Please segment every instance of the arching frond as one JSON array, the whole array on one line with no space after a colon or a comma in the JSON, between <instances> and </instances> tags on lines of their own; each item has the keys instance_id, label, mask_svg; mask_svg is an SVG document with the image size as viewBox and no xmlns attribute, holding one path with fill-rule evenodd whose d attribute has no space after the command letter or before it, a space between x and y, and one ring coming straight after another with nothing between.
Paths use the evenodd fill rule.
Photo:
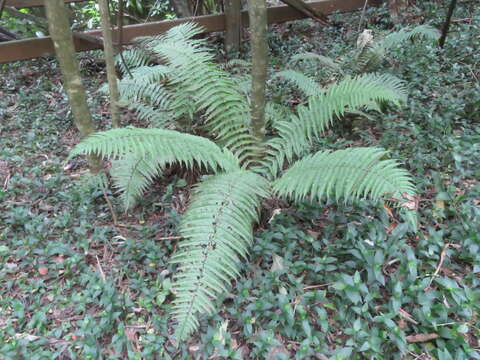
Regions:
<instances>
[{"instance_id":1,"label":"arching frond","mask_svg":"<svg viewBox=\"0 0 480 360\"><path fill-rule=\"evenodd\" d=\"M198 318L200 314L211 313L214 309L212 299L219 293L225 291L228 283L239 275L238 265L241 258L245 258L252 242L252 226L258 216L257 210L260 204L260 197L266 196L267 183L262 177L248 171L239 170L235 172L207 177L196 189L189 207L183 218L181 225L181 234L184 239L179 245L179 250L172 259L172 263L179 263L179 269L175 279L173 290L176 295L173 308L173 315L177 323L176 333L178 340L183 340L198 327Z\"/></svg>"},{"instance_id":2,"label":"arching frond","mask_svg":"<svg viewBox=\"0 0 480 360\"><path fill-rule=\"evenodd\" d=\"M135 48L133 49L127 50L122 53L123 58L125 61L125 63L119 55L116 59L116 64L119 68L122 74L125 75L128 73L127 66L129 70L130 69L148 65L152 63L152 59L149 54L141 49Z\"/></svg>"},{"instance_id":3,"label":"arching frond","mask_svg":"<svg viewBox=\"0 0 480 360\"><path fill-rule=\"evenodd\" d=\"M223 169L227 170L238 169L238 164L229 152L223 150L206 138L164 129L144 129L129 127L130 128L114 129L93 134L83 140L71 151L70 158L79 154L94 155L111 159L125 159L132 154L135 158L148 156L161 159L162 164L173 163L179 163L189 168L196 164L212 170Z\"/></svg>"},{"instance_id":4,"label":"arching frond","mask_svg":"<svg viewBox=\"0 0 480 360\"><path fill-rule=\"evenodd\" d=\"M385 49L391 49L405 42L405 41L417 39L419 38L427 40L434 41L438 40L440 36L440 32L435 28L431 26L427 25L421 25L413 28L405 28L397 32L392 33L388 35L383 39L379 45Z\"/></svg>"},{"instance_id":5,"label":"arching frond","mask_svg":"<svg viewBox=\"0 0 480 360\"><path fill-rule=\"evenodd\" d=\"M143 66L137 67L131 70L133 78L139 82L151 84L157 83L167 78L169 74L170 70L167 66L161 65L156 65L154 66Z\"/></svg>"},{"instance_id":6,"label":"arching frond","mask_svg":"<svg viewBox=\"0 0 480 360\"><path fill-rule=\"evenodd\" d=\"M378 42L373 42L361 49L361 51L357 54L354 65L354 69L356 73L362 73L376 71L382 63L388 53L388 51L410 40L423 39L433 41L437 41L440 35L439 30L427 25L421 25L411 29L409 28L405 28L399 31L391 33L382 40Z\"/></svg>"},{"instance_id":7,"label":"arching frond","mask_svg":"<svg viewBox=\"0 0 480 360\"><path fill-rule=\"evenodd\" d=\"M169 68L168 78L173 97L177 101L172 105L175 116L181 111L196 109L195 112L201 115L208 129L221 145L231 150L241 162L246 162L248 158L252 157L255 140L250 134L248 125L250 114L249 105L245 94L238 90L238 83L227 73L217 67L214 63L214 54L208 49L206 41L202 39L191 39L191 37L202 32L202 29L193 24L183 24L181 28L175 27L163 34L152 38L143 38L138 41L146 52L151 52ZM191 114L191 110L186 113Z\"/></svg>"},{"instance_id":8,"label":"arching frond","mask_svg":"<svg viewBox=\"0 0 480 360\"><path fill-rule=\"evenodd\" d=\"M332 152L328 151L322 151L298 161L280 178L273 185L274 192L281 196L293 199L297 201L307 198L318 200L333 198L338 201L342 199L348 201L363 198L377 199L387 195L401 199L403 193L412 195L416 192L410 176L407 171L399 167L397 162L393 160L381 160L386 157L387 152L382 149L374 148L351 148Z\"/></svg>"},{"instance_id":9,"label":"arching frond","mask_svg":"<svg viewBox=\"0 0 480 360\"><path fill-rule=\"evenodd\" d=\"M277 78L281 78L286 80L292 83L307 96L313 96L320 95L323 91L316 81L300 72L293 70L284 70L274 74L273 79Z\"/></svg>"},{"instance_id":10,"label":"arching frond","mask_svg":"<svg viewBox=\"0 0 480 360\"><path fill-rule=\"evenodd\" d=\"M110 173L114 182L114 184L120 193L125 209L129 209L133 207L138 199L145 191L152 182L159 174L163 163L162 158L158 157L154 157L149 154L141 155L128 154L120 160L113 161Z\"/></svg>"},{"instance_id":11,"label":"arching frond","mask_svg":"<svg viewBox=\"0 0 480 360\"><path fill-rule=\"evenodd\" d=\"M318 137L333 123L334 119L342 117L346 112L358 110L365 106L372 110L372 102L383 101L389 101L395 103L405 99L406 95L403 83L398 79L389 75L368 74L352 78L347 78L333 85L321 95L310 98L307 106L299 106L297 115L292 117L287 121L276 122L274 129L278 132L278 137L272 139L267 142L267 153L263 165L274 178L283 167L285 161L291 162L293 158L303 155L308 151L313 140Z\"/></svg>"},{"instance_id":12,"label":"arching frond","mask_svg":"<svg viewBox=\"0 0 480 360\"><path fill-rule=\"evenodd\" d=\"M340 64L334 61L332 58L313 53L307 52L308 53L303 53L292 56L291 61L295 63L301 61L313 61L317 63L322 66L327 68L334 72L341 73L343 72Z\"/></svg>"}]
</instances>

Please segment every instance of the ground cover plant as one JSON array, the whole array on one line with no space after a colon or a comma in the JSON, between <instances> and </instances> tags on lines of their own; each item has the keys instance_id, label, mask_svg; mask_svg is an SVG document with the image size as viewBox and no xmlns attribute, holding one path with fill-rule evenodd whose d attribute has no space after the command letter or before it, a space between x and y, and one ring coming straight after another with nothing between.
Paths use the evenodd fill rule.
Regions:
<instances>
[{"instance_id":1,"label":"ground cover plant","mask_svg":"<svg viewBox=\"0 0 480 360\"><path fill-rule=\"evenodd\" d=\"M45 69L55 68L54 61L35 61L2 67L0 161L1 192L0 215L0 281L0 357L7 359L76 358L80 359L157 358L167 359L210 358L264 359L269 358L378 358L468 359L477 357L479 330L478 315L479 227L479 146L478 115L479 93L479 12L467 2L461 3L444 51L432 45L418 44L395 50L395 59L388 71L407 82L409 97L405 106L355 126L353 136L345 140L330 132L316 142L320 148L340 149L351 145L388 147L394 158L404 159L419 192L419 233L410 233L408 225L387 208L367 202L350 205L304 203L295 208L283 203L272 203L262 217L249 258L254 261L241 264L241 276L233 283L232 290L214 301L219 312L212 317L203 316L198 334L177 348L167 316L172 306L172 267L168 261L175 249L179 216L185 212L191 180L175 174L151 187L134 212L121 213L121 198L109 196L118 213L118 226L112 224L111 214L102 192L80 186L77 181L85 168L80 160L64 162L71 148L77 143L58 77ZM281 65L294 54L307 51L328 55L344 53L345 40L355 41L347 27L322 30L322 37L315 36L319 30L309 22L301 22L271 34L272 62ZM433 2L424 3L421 14L434 26L439 27L445 12ZM92 96L97 122L106 123L106 105ZM344 24L359 24L356 15L338 15ZM90 88L96 90L98 74L92 73ZM371 13L371 24L379 13ZM85 69L85 74L99 69Z\"/></svg>"}]
</instances>

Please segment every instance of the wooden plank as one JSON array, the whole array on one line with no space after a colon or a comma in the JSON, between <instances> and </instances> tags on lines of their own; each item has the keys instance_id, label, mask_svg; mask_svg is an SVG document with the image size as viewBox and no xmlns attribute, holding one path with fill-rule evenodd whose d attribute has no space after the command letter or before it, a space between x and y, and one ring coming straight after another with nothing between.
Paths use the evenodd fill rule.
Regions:
<instances>
[{"instance_id":1,"label":"wooden plank","mask_svg":"<svg viewBox=\"0 0 480 360\"><path fill-rule=\"evenodd\" d=\"M44 1L46 0L6 0L6 6L11 7L18 8L16 9L25 8L39 7L44 6ZM66 3L77 2L85 2L90 0L65 0Z\"/></svg>"},{"instance_id":2,"label":"wooden plank","mask_svg":"<svg viewBox=\"0 0 480 360\"><path fill-rule=\"evenodd\" d=\"M224 0L224 11L226 24L225 33L225 48L228 59L236 56L240 49L242 28L241 0Z\"/></svg>"},{"instance_id":3,"label":"wooden plank","mask_svg":"<svg viewBox=\"0 0 480 360\"><path fill-rule=\"evenodd\" d=\"M206 33L210 32L223 31L225 28L225 17L223 13L216 15L210 15L141 24L128 25L123 28L123 39L124 43L131 43L134 38L142 36L150 36L162 33L177 25L187 22L194 22L204 27ZM54 54L54 48L50 37L43 37L0 43L0 63L4 63L19 60L24 60ZM310 5L325 14L330 14L337 11L344 12L348 12L361 8L364 4L364 0L326 0L309 3ZM289 21L306 18L304 14L287 6L284 5L268 8L268 20L269 24ZM75 38L76 51L85 51L101 48L98 44L93 43L80 38ZM242 11L242 24L248 27L248 11ZM87 31L86 34L96 36L101 36L101 30ZM116 32L113 33L115 38Z\"/></svg>"}]
</instances>

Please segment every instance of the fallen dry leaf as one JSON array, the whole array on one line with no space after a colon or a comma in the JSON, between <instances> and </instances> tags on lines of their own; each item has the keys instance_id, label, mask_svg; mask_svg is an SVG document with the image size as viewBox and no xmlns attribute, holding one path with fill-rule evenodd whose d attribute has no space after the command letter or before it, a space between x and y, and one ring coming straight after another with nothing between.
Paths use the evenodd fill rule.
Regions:
<instances>
[{"instance_id":1,"label":"fallen dry leaf","mask_svg":"<svg viewBox=\"0 0 480 360\"><path fill-rule=\"evenodd\" d=\"M439 338L439 335L435 333L428 333L424 334L420 334L412 335L406 337L407 342L412 343L426 342Z\"/></svg>"}]
</instances>

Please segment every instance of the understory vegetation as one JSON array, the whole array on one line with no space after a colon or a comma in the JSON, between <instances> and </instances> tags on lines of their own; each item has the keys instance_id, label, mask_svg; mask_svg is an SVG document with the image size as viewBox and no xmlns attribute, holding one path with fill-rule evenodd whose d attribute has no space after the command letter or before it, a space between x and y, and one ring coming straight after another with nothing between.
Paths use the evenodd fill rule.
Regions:
<instances>
[{"instance_id":1,"label":"understory vegetation","mask_svg":"<svg viewBox=\"0 0 480 360\"><path fill-rule=\"evenodd\" d=\"M175 265L169 261L178 250L181 224L201 175L172 166L163 169L162 177L147 185L140 184L145 193L140 199L93 187L85 181L86 167L82 158L66 159L79 140L73 127L56 62L46 59L1 66L0 120L0 359L450 359L480 358L480 112L480 11L469 2L460 3L444 50L427 41L411 41L390 49L377 68L383 75L403 80L407 97L400 107L385 102L363 113L352 113L313 142L315 150L333 151L353 147L383 148L411 174L417 197L407 194L418 210L417 232L390 202L361 201L350 204L334 201L293 203L275 198L258 200L262 207L247 260L240 263L239 275L213 303L214 313L199 315L199 330L183 342L175 337L170 315L175 302ZM271 74L269 84L270 114L293 113L298 104L306 104L305 95L297 86L274 75L290 66L292 57L309 52L331 58L334 64L354 50L360 14L333 15L333 27L325 28L307 20L269 28ZM103 68L95 61L96 53L81 54L83 74L91 95L91 107L100 129L109 129L107 102L97 92L104 79ZM329 68L302 60L301 71L319 82L315 86L329 86L340 77ZM365 19L375 41L391 31L385 9L372 9ZM425 2L418 11L417 19L439 29L444 17L444 8L433 2ZM131 111L124 116L132 126L145 127L145 120L164 122L166 117L150 119L147 107L141 120ZM225 154L212 141L207 149L213 165ZM241 79L244 61L224 65ZM186 125L206 136L194 123ZM134 207L125 213L123 204ZM207 190L219 188L213 182ZM275 104L289 105L281 110Z\"/></svg>"}]
</instances>

